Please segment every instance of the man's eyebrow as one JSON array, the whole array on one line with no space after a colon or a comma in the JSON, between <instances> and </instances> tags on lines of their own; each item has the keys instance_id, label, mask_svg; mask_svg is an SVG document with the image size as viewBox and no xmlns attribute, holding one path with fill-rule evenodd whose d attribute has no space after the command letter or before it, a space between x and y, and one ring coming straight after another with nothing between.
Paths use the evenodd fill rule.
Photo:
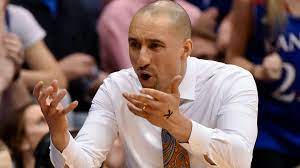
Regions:
<instances>
[{"instance_id":1,"label":"man's eyebrow","mask_svg":"<svg viewBox=\"0 0 300 168\"><path fill-rule=\"evenodd\" d=\"M128 41L137 41L137 39L132 37L130 37L129 36Z\"/></svg>"},{"instance_id":2,"label":"man's eyebrow","mask_svg":"<svg viewBox=\"0 0 300 168\"><path fill-rule=\"evenodd\" d=\"M153 43L156 43L165 44L163 41L156 39L149 39L147 40Z\"/></svg>"}]
</instances>

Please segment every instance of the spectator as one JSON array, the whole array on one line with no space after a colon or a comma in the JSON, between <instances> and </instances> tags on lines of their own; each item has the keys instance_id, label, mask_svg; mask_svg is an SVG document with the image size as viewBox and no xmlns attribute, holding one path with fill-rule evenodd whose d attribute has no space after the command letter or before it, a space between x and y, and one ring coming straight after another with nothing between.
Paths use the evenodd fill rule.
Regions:
<instances>
[{"instance_id":1,"label":"spectator","mask_svg":"<svg viewBox=\"0 0 300 168\"><path fill-rule=\"evenodd\" d=\"M226 58L227 62L235 64L249 70L255 78L258 86L260 99L258 127L259 129L253 157L252 167L257 168L266 167L279 168L294 167L300 163L300 136L299 132L300 128L298 123L300 118L299 111L300 104L299 99L300 87L300 44L299 46L300 38L300 0L270 0L260 1L246 0L242 1L236 0L233 9L233 17L234 23L232 40Z\"/></svg>"},{"instance_id":2,"label":"spectator","mask_svg":"<svg viewBox=\"0 0 300 168\"><path fill-rule=\"evenodd\" d=\"M20 108L30 101L29 94L19 75L20 71L21 62L23 62L24 57L23 59L22 55L17 55L9 54L10 52L6 47L4 40L0 40L0 110L1 108L0 115L0 123L5 119L5 115ZM0 10L0 37L4 36L5 32L4 20L5 16L3 10ZM6 5L4 1L0 1L0 9L4 9ZM20 48L17 48L14 49L17 53Z\"/></svg>"},{"instance_id":3,"label":"spectator","mask_svg":"<svg viewBox=\"0 0 300 168\"><path fill-rule=\"evenodd\" d=\"M20 110L9 114L6 118L6 120L3 125L1 137L11 150L12 152L12 157L15 163L16 167L23 167L34 168L35 162L34 152L38 144L42 138L49 130L40 108L39 105L33 104L34 103L29 103Z\"/></svg>"},{"instance_id":4,"label":"spectator","mask_svg":"<svg viewBox=\"0 0 300 168\"><path fill-rule=\"evenodd\" d=\"M50 49L59 61L59 65L69 81L69 90L72 98L80 101L81 102L77 110L80 111L88 111L90 104L90 97L92 97L102 80L106 77L106 73L100 73L97 68L98 61L98 40L95 28L95 17L93 12L87 11L89 3L85 1L63 0L54 0L50 1L40 0L12 0L11 2L15 4L20 5L32 12L39 23L46 31L47 35L45 39L46 44Z\"/></svg>"},{"instance_id":5,"label":"spectator","mask_svg":"<svg viewBox=\"0 0 300 168\"><path fill-rule=\"evenodd\" d=\"M66 82L64 77L60 70L58 65L53 56L44 43L43 40L45 33L37 23L29 12L23 8L13 5L4 6L2 12L6 11L4 14L7 22L4 22L5 28L8 33L4 33L4 43L8 51L8 55L21 55L23 50L15 50L18 48L24 49L25 56L24 60L29 68L27 69L23 69L20 73L20 77L24 82L27 87L32 91L34 84L41 80L47 83L54 79L58 79L61 87L66 87Z\"/></svg>"},{"instance_id":6,"label":"spectator","mask_svg":"<svg viewBox=\"0 0 300 168\"><path fill-rule=\"evenodd\" d=\"M217 9L219 14L217 18L217 22L220 23L229 12L231 8L232 0L188 0L188 2L189 2L200 8L200 9L204 11L208 9L213 7Z\"/></svg>"},{"instance_id":7,"label":"spectator","mask_svg":"<svg viewBox=\"0 0 300 168\"><path fill-rule=\"evenodd\" d=\"M230 41L230 37L232 24L232 18L230 12L232 0L187 0L192 3L202 10L203 10L201 17L194 28L194 32L200 36L206 37L210 43L216 47L217 52L218 52L216 56L211 58L220 61L224 61L224 55Z\"/></svg>"}]
</instances>

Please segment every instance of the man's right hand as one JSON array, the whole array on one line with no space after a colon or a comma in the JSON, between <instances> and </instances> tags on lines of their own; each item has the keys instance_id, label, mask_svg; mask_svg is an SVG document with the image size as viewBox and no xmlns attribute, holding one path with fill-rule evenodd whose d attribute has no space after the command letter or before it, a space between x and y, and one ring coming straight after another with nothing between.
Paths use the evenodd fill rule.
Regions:
<instances>
[{"instance_id":1,"label":"man's right hand","mask_svg":"<svg viewBox=\"0 0 300 168\"><path fill-rule=\"evenodd\" d=\"M67 107L63 107L60 102L63 99L67 92L65 89L61 90L59 90L57 81L55 79L51 84L51 85L45 88L43 88L43 82L39 82L35 87L33 93L38 102L40 106L47 123L49 127L52 142L57 149L62 152L65 149L69 142L68 124L67 117L67 113L68 113L73 110L77 107L78 103L77 101L70 103Z\"/></svg>"}]
</instances>

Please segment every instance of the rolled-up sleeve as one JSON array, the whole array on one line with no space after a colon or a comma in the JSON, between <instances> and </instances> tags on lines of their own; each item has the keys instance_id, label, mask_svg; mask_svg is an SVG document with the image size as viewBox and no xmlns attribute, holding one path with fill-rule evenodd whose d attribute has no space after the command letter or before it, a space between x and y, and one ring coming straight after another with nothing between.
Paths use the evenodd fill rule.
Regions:
<instances>
[{"instance_id":1,"label":"rolled-up sleeve","mask_svg":"<svg viewBox=\"0 0 300 168\"><path fill-rule=\"evenodd\" d=\"M217 117L217 128L208 128L192 120L192 131L190 137L189 142L181 145L188 150L193 155L210 158L208 162L215 164L216 167L229 168L250 168L252 157L252 153L256 139L257 133L257 121L258 99L256 85L251 74L244 75L223 84L223 101Z\"/></svg>"},{"instance_id":2,"label":"rolled-up sleeve","mask_svg":"<svg viewBox=\"0 0 300 168\"><path fill-rule=\"evenodd\" d=\"M56 149L52 143L50 147L50 154L51 160L55 167L64 167L64 165L69 165L67 166L77 168L88 167L100 167L111 147L114 141L117 136L117 125L111 97L110 93L111 93L113 85L110 78L105 80L103 85L101 86L93 100L92 105L87 118L83 126L74 140L70 134L70 139L68 144L66 148L61 152Z\"/></svg>"}]
</instances>

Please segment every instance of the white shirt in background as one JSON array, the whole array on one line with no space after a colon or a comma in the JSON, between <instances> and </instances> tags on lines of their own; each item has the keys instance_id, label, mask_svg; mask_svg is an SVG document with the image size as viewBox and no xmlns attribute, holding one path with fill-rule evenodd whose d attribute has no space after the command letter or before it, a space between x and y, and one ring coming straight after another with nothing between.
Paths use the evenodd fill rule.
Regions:
<instances>
[{"instance_id":1,"label":"white shirt in background","mask_svg":"<svg viewBox=\"0 0 300 168\"><path fill-rule=\"evenodd\" d=\"M31 46L37 42L40 41L44 39L46 35L46 33L38 23L35 19L33 15L26 9L20 6L9 4L7 8L9 15L9 28L7 28L9 32L16 34L21 40L23 45L24 45L24 48L27 48Z\"/></svg>"}]
</instances>

